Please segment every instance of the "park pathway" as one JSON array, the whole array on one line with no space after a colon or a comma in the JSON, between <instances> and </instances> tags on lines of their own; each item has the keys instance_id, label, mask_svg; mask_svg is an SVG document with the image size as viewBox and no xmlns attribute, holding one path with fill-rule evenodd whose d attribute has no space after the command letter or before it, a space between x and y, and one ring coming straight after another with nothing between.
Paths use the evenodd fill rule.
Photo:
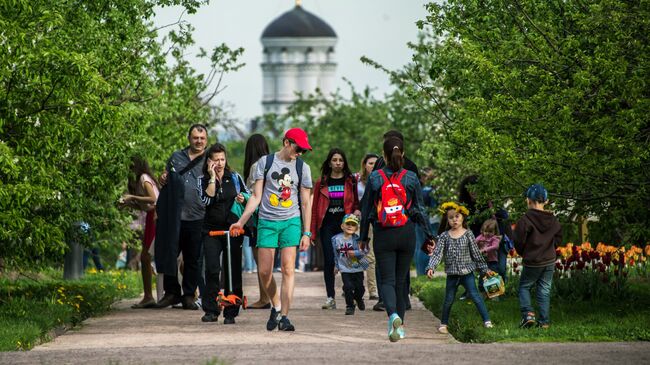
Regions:
<instances>
[{"instance_id":1,"label":"park pathway","mask_svg":"<svg viewBox=\"0 0 650 365\"><path fill-rule=\"evenodd\" d=\"M136 300L124 301L115 305L116 309L107 315L85 321L82 326L28 352L0 352L0 364L222 364L315 364L403 363L416 364L447 363L485 363L526 362L563 364L608 363L650 364L650 343L551 344L460 344L448 336L439 334L434 330L440 322L415 299L413 310L407 312L406 325L407 339L394 344L388 341L386 335L386 314L369 310L350 316L344 316L344 304L341 297L338 311L325 311L320 308L324 294L322 273L298 273L294 306L289 315L298 330L293 333L269 332L264 328L269 312L265 310L249 310L242 312L235 326L226 326L221 323L204 324L200 320L202 311L185 311L177 309L147 310L133 310L128 307ZM256 280L254 274L245 274L245 289L252 301L257 299ZM342 287L338 276L337 288Z\"/></svg>"}]
</instances>

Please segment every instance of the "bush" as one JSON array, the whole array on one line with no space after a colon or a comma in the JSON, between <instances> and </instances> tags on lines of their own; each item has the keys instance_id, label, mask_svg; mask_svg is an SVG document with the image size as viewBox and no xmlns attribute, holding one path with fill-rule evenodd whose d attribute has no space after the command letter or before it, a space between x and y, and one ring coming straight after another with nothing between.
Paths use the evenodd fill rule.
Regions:
<instances>
[{"instance_id":1,"label":"bush","mask_svg":"<svg viewBox=\"0 0 650 365\"><path fill-rule=\"evenodd\" d=\"M19 350L28 350L39 342L50 340L49 335L51 330L76 325L87 318L107 312L116 300L138 296L142 289L140 280L137 272L121 272L115 271L95 273L91 271L80 281L64 281L60 279L47 278L42 280L24 279L16 280L0 279L0 351Z\"/></svg>"}]
</instances>

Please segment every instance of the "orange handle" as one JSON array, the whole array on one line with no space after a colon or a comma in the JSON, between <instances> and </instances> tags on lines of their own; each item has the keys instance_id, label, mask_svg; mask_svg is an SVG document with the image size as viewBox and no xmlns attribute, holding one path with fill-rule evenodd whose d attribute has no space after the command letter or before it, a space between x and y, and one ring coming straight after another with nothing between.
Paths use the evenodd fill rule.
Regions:
<instances>
[{"instance_id":1,"label":"orange handle","mask_svg":"<svg viewBox=\"0 0 650 365\"><path fill-rule=\"evenodd\" d=\"M240 234L238 235L244 234L244 230L242 229L237 229L239 230L234 230L230 232L226 230L216 231L209 231L209 236L223 236L229 233L232 235L233 233L237 232Z\"/></svg>"}]
</instances>

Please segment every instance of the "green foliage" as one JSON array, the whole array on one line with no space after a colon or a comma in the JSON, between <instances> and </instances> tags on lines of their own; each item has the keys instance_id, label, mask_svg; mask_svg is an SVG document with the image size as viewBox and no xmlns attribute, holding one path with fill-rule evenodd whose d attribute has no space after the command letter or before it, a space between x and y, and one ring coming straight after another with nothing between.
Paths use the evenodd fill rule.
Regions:
<instances>
[{"instance_id":1,"label":"green foliage","mask_svg":"<svg viewBox=\"0 0 650 365\"><path fill-rule=\"evenodd\" d=\"M116 300L138 296L142 291L140 275L136 272L126 271L122 272L112 271L97 273L87 273L82 280L73 282L50 278L36 280L27 278L16 280L0 279L0 351L28 350L41 341L49 341L49 331L65 326L76 325L87 318L107 312ZM61 277L61 272L55 272L56 277Z\"/></svg>"},{"instance_id":2,"label":"green foliage","mask_svg":"<svg viewBox=\"0 0 650 365\"><path fill-rule=\"evenodd\" d=\"M509 286L507 295L496 301L486 301L487 308L495 327L491 329L484 328L476 307L471 301L456 301L452 307L449 328L453 336L461 342L477 342L481 343L500 342L575 342L602 341L650 341L650 284L645 280L636 280L631 284L632 298L624 301L616 301L606 298L589 301L577 301L554 298L551 302L551 327L545 330L536 328L526 329L519 329L520 313L517 295ZM429 280L424 276L412 281L413 290L433 314L440 318L445 292L445 278L436 278Z\"/></svg>"},{"instance_id":3,"label":"green foliage","mask_svg":"<svg viewBox=\"0 0 650 365\"><path fill-rule=\"evenodd\" d=\"M407 156L412 159L422 168L430 159L415 154L426 135L426 127L429 123L427 114L414 106L401 92L395 92L385 96L384 100L379 100L371 94L369 88L360 93L351 86L351 97L345 100L339 93L327 98L320 94L303 97L290 108L288 116L292 126L299 126L308 131L310 143L315 149L303 158L312 166L312 174L316 179L320 174L320 168L330 149L336 147L341 148L346 154L351 170L355 172L360 170L361 160L366 153L382 154L383 134L392 129L400 130L407 142L405 148Z\"/></svg>"},{"instance_id":4,"label":"green foliage","mask_svg":"<svg viewBox=\"0 0 650 365\"><path fill-rule=\"evenodd\" d=\"M514 201L513 209L521 211L525 209L521 196L526 187L534 182L543 182L550 191L554 209L570 222L580 216L598 217L606 233L615 236L616 241L643 243L650 232L650 205L649 142L650 136L648 86L650 68L647 35L650 7L647 1L604 0L595 2L567 1L544 2L451 0L427 5L428 16L418 24L423 33L420 42L413 44L413 63L392 75L393 81L413 99L413 103L432 113L431 133L421 148L435 155L440 174L455 176L460 172L480 174L479 186L474 187L480 201Z\"/></svg>"},{"instance_id":5,"label":"green foliage","mask_svg":"<svg viewBox=\"0 0 650 365\"><path fill-rule=\"evenodd\" d=\"M42 265L60 260L73 222L89 221L99 241L120 241L130 237L125 224L131 218L117 209L116 201L125 189L130 156L140 152L159 172L171 151L186 144L184 137L190 124L207 120L209 112L207 102L216 94L208 89L214 75L237 69L236 60L243 50L231 50L225 45L217 46L209 56L214 71L209 75L197 74L183 57L183 50L192 43L191 26L181 20L158 42L158 33L151 23L155 6L183 5L191 14L205 1L183 0L148 1L142 0L77 2L68 0L17 0L0 3L0 131L0 254L8 265Z\"/></svg>"}]
</instances>

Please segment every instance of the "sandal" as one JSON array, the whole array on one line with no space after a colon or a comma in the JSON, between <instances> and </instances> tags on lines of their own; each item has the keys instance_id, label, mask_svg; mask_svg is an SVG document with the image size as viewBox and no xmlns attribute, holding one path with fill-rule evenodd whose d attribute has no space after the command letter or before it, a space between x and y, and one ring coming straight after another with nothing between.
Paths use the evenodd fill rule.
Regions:
<instances>
[{"instance_id":1,"label":"sandal","mask_svg":"<svg viewBox=\"0 0 650 365\"><path fill-rule=\"evenodd\" d=\"M151 301L142 302L134 304L130 307L133 309L143 309L154 308L156 305L156 301L153 299L149 300Z\"/></svg>"},{"instance_id":2,"label":"sandal","mask_svg":"<svg viewBox=\"0 0 650 365\"><path fill-rule=\"evenodd\" d=\"M254 305L260 303L258 302L248 306L247 305L247 309L269 309L271 308L271 304L270 302L262 305L256 305L258 306Z\"/></svg>"}]
</instances>

